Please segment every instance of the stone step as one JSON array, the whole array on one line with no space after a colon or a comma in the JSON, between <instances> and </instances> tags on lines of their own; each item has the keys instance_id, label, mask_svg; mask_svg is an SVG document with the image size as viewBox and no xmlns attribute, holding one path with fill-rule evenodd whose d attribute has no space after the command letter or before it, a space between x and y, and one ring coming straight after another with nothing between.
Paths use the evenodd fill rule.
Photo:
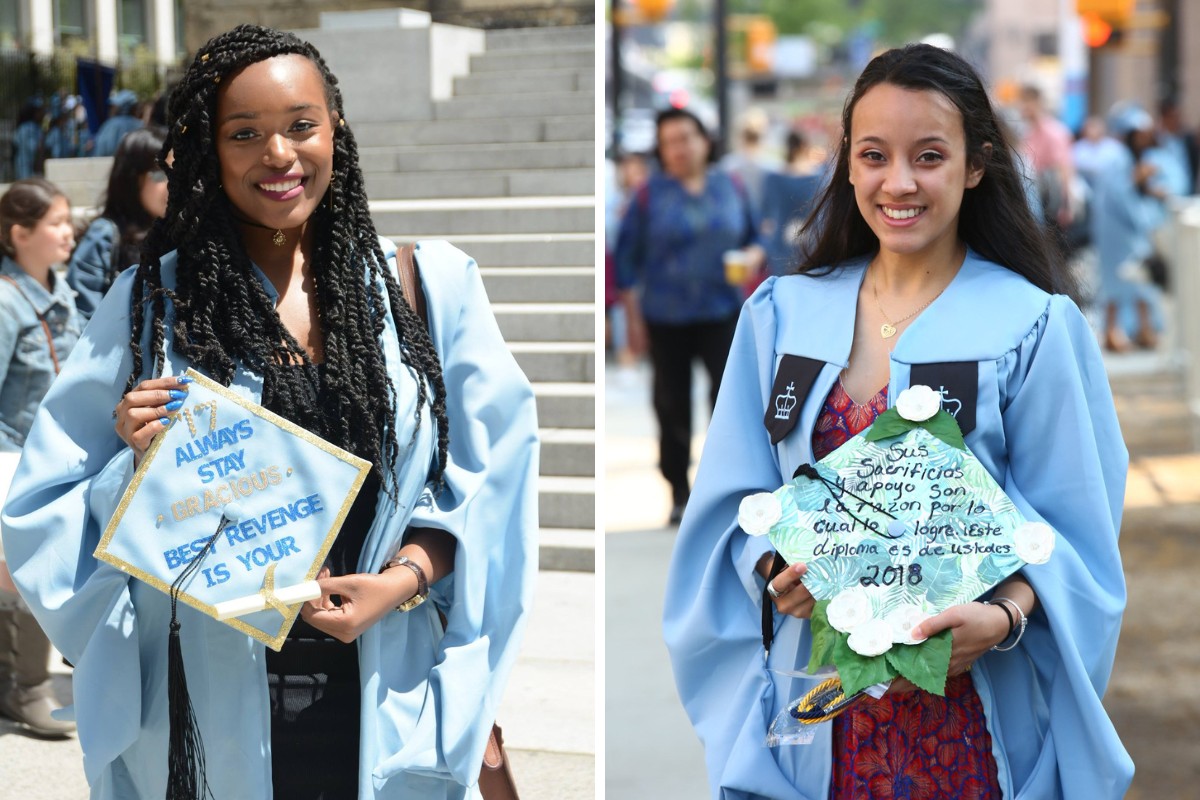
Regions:
<instances>
[{"instance_id":1,"label":"stone step","mask_svg":"<svg viewBox=\"0 0 1200 800\"><path fill-rule=\"evenodd\" d=\"M555 529L541 528L539 532L539 570L544 571L595 572L595 550L596 532L592 530Z\"/></svg>"},{"instance_id":2,"label":"stone step","mask_svg":"<svg viewBox=\"0 0 1200 800\"><path fill-rule=\"evenodd\" d=\"M481 273L489 298L494 302L592 302L595 297L595 270L590 267L509 267L505 268L481 268Z\"/></svg>"},{"instance_id":3,"label":"stone step","mask_svg":"<svg viewBox=\"0 0 1200 800\"><path fill-rule=\"evenodd\" d=\"M539 342L543 341L590 342L595 341L595 303L502 303L492 302L492 309L505 340L511 342Z\"/></svg>"},{"instance_id":4,"label":"stone step","mask_svg":"<svg viewBox=\"0 0 1200 800\"><path fill-rule=\"evenodd\" d=\"M532 382L593 382L595 378L595 344L590 342L510 342L508 346L528 380Z\"/></svg>"},{"instance_id":5,"label":"stone step","mask_svg":"<svg viewBox=\"0 0 1200 800\"><path fill-rule=\"evenodd\" d=\"M539 431L541 446L540 474L544 476L564 476L595 477L596 435L594 429L568 428L548 428L543 426Z\"/></svg>"},{"instance_id":6,"label":"stone step","mask_svg":"<svg viewBox=\"0 0 1200 800\"><path fill-rule=\"evenodd\" d=\"M503 729L506 749L563 753L593 754L595 747L594 721L596 702L593 694L595 655L595 601L596 575L575 571L547 571L538 575L536 588L521 649L497 713L497 720Z\"/></svg>"},{"instance_id":7,"label":"stone step","mask_svg":"<svg viewBox=\"0 0 1200 800\"><path fill-rule=\"evenodd\" d=\"M361 148L359 152L360 167L364 173L390 173L509 169L514 170L535 169L588 168L595 167L595 147L593 142L539 142L535 143L467 144L409 146L402 144L384 147Z\"/></svg>"},{"instance_id":8,"label":"stone step","mask_svg":"<svg viewBox=\"0 0 1200 800\"><path fill-rule=\"evenodd\" d=\"M591 477L539 476L539 521L542 526L557 528L586 529L595 529L595 492L596 480Z\"/></svg>"},{"instance_id":9,"label":"stone step","mask_svg":"<svg viewBox=\"0 0 1200 800\"><path fill-rule=\"evenodd\" d=\"M499 205L483 205L484 201L396 201L372 202L371 210L376 230L385 236L435 238L430 232L450 237L465 234L561 233L579 233L594 230L595 210L589 205L578 204L566 205L557 198L530 198L528 202ZM524 198L508 198L516 202Z\"/></svg>"},{"instance_id":10,"label":"stone step","mask_svg":"<svg viewBox=\"0 0 1200 800\"><path fill-rule=\"evenodd\" d=\"M83 214L81 209L90 209L99 205L106 188L112 165L112 157L93 158L47 159L44 167L46 179L53 183L64 193L72 207L81 210L81 215L88 217L92 214Z\"/></svg>"},{"instance_id":11,"label":"stone step","mask_svg":"<svg viewBox=\"0 0 1200 800\"><path fill-rule=\"evenodd\" d=\"M45 160L44 170L46 179L56 184L72 181L94 182L99 181L102 185L106 185L112 166L113 157L95 157L90 158L50 159Z\"/></svg>"},{"instance_id":12,"label":"stone step","mask_svg":"<svg viewBox=\"0 0 1200 800\"><path fill-rule=\"evenodd\" d=\"M561 428L594 429L596 422L596 385L591 382L536 382L532 384L535 395L539 425L548 428Z\"/></svg>"},{"instance_id":13,"label":"stone step","mask_svg":"<svg viewBox=\"0 0 1200 800\"><path fill-rule=\"evenodd\" d=\"M489 53L501 50L523 50L541 48L568 48L590 46L595 47L596 31L595 26L562 26L489 30L486 35L486 46Z\"/></svg>"},{"instance_id":14,"label":"stone step","mask_svg":"<svg viewBox=\"0 0 1200 800\"><path fill-rule=\"evenodd\" d=\"M454 96L474 96L495 94L501 92L520 93L595 91L595 69L569 68L556 70L536 70L524 69L509 71L492 71L454 78Z\"/></svg>"},{"instance_id":15,"label":"stone step","mask_svg":"<svg viewBox=\"0 0 1200 800\"><path fill-rule=\"evenodd\" d=\"M550 116L542 118L508 118L480 119L465 123L459 120L439 120L408 122L352 122L355 139L360 148L399 145L436 145L486 143L560 141L593 141L595 129L593 112L556 117Z\"/></svg>"},{"instance_id":16,"label":"stone step","mask_svg":"<svg viewBox=\"0 0 1200 800\"><path fill-rule=\"evenodd\" d=\"M474 257L481 266L494 267L525 266L594 266L596 262L594 235L580 233L558 234L512 234L439 236L434 230L421 234L422 239L450 238L453 244ZM395 237L398 244L407 243L413 237Z\"/></svg>"},{"instance_id":17,"label":"stone step","mask_svg":"<svg viewBox=\"0 0 1200 800\"><path fill-rule=\"evenodd\" d=\"M566 48L531 48L523 50L490 50L481 54L472 55L470 61L470 71L472 75L498 71L502 72L525 69L535 69L594 68L595 60L595 48L591 45Z\"/></svg>"},{"instance_id":18,"label":"stone step","mask_svg":"<svg viewBox=\"0 0 1200 800\"><path fill-rule=\"evenodd\" d=\"M555 116L595 113L595 99L591 92L546 92L534 94L496 94L484 97L469 97L455 98L435 103L433 111L434 119L489 119L503 114L513 118Z\"/></svg>"},{"instance_id":19,"label":"stone step","mask_svg":"<svg viewBox=\"0 0 1200 800\"><path fill-rule=\"evenodd\" d=\"M588 167L571 169L481 170L445 170L434 172L368 173L364 175L368 196L383 199L457 198L578 195L595 191L595 169Z\"/></svg>"}]
</instances>

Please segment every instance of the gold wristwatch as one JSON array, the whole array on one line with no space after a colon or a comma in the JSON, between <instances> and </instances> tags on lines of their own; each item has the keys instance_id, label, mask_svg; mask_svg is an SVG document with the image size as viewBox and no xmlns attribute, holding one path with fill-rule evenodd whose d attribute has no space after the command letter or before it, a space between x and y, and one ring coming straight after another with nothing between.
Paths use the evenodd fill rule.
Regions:
<instances>
[{"instance_id":1,"label":"gold wristwatch","mask_svg":"<svg viewBox=\"0 0 1200 800\"><path fill-rule=\"evenodd\" d=\"M395 607L397 611L406 612L422 604L428 598L428 584L423 569L416 563L406 556L398 556L385 563L381 569L381 573L395 566L404 566L413 571L417 578L417 594Z\"/></svg>"}]
</instances>

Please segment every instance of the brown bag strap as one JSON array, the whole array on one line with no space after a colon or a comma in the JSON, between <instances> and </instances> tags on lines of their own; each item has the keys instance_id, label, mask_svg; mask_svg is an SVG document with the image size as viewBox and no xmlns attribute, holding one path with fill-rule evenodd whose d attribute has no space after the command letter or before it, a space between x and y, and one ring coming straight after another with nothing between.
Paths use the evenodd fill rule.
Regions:
<instances>
[{"instance_id":1,"label":"brown bag strap","mask_svg":"<svg viewBox=\"0 0 1200 800\"><path fill-rule=\"evenodd\" d=\"M420 276L414 253L416 247L412 244L407 244L399 249L397 256L402 294L408 304L428 327L428 321L424 293L421 285Z\"/></svg>"},{"instance_id":2,"label":"brown bag strap","mask_svg":"<svg viewBox=\"0 0 1200 800\"><path fill-rule=\"evenodd\" d=\"M47 321L41 312L38 311L36 306L20 286L15 279L7 275L0 275L0 277L12 284L17 291L30 305L38 319L44 332L54 368L55 374L58 375L60 371L60 365L50 328Z\"/></svg>"}]
</instances>

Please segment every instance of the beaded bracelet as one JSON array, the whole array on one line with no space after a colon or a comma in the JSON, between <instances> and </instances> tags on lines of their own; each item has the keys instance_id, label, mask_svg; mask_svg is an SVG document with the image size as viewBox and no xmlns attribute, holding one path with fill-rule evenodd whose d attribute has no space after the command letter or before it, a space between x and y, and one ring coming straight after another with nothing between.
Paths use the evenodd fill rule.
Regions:
<instances>
[{"instance_id":1,"label":"beaded bracelet","mask_svg":"<svg viewBox=\"0 0 1200 800\"><path fill-rule=\"evenodd\" d=\"M998 652L1006 652L1015 648L1021 639L1025 631L1027 624L1027 617L1017 603L1010 598L998 596L993 598L990 604L994 605L1005 603L1010 604L1019 616L1019 623L1013 627L1017 630L1016 638L1006 647L1000 647L1008 637L998 645L992 647L991 650ZM1009 637L1012 637L1012 629L1010 629ZM1000 607L1005 608L1002 604Z\"/></svg>"}]
</instances>

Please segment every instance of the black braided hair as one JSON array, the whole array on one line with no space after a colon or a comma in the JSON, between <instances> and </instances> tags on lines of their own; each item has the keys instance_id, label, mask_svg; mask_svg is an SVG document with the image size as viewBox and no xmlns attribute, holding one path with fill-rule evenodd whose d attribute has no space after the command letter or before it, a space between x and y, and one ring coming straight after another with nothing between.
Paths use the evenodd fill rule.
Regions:
<instances>
[{"instance_id":1,"label":"black braided hair","mask_svg":"<svg viewBox=\"0 0 1200 800\"><path fill-rule=\"evenodd\" d=\"M448 430L441 365L424 323L407 303L389 269L370 216L355 140L348 124L334 124L333 174L330 188L308 223L314 227L311 261L319 323L324 335L324 357L316 398L306 372L313 364L307 353L283 325L271 299L253 273L220 182L220 168L214 141L217 93L221 80L245 67L279 55L298 54L312 61L323 79L329 110L345 119L338 83L315 48L292 34L253 25L242 25L215 37L199 50L168 104L168 132L158 158L164 165L170 152L167 216L155 223L144 240L131 301L133 366L126 390L136 384L143 369L142 335L147 309L150 314L154 375L163 370L167 298L174 305L173 350L223 385L230 385L237 364L263 377L263 404L283 409L299 425L369 461L393 497L395 489L389 476L399 452L393 421L397 396L386 370L381 342L387 307L395 320L403 361L418 379L417 421L425 404L431 405L438 433L438 461L431 477L440 482L447 460ZM171 250L177 250L176 288L163 288L159 259Z\"/></svg>"}]
</instances>

